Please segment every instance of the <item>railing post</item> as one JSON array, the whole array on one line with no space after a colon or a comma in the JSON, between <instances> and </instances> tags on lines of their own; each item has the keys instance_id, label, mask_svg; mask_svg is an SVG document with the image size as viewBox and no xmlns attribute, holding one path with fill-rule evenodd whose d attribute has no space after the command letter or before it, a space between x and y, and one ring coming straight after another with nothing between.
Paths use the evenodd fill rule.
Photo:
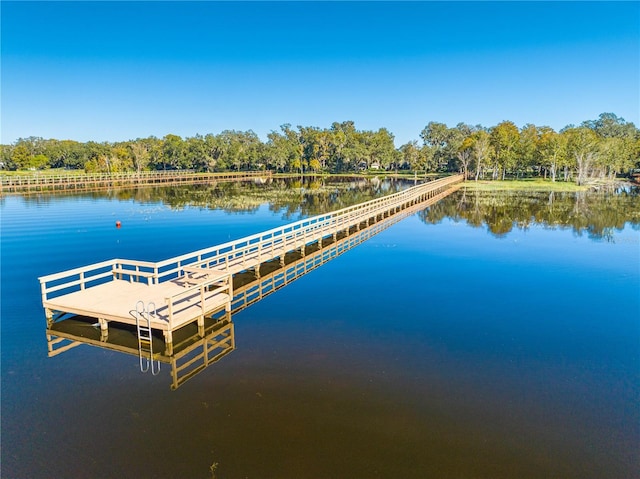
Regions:
<instances>
[{"instance_id":1,"label":"railing post","mask_svg":"<svg viewBox=\"0 0 640 479\"><path fill-rule=\"evenodd\" d=\"M205 288L204 282L200 287L201 305L201 320L204 321L205 311L205 296L204 292ZM204 326L204 323L202 323L202 326Z\"/></svg>"},{"instance_id":2,"label":"railing post","mask_svg":"<svg viewBox=\"0 0 640 479\"><path fill-rule=\"evenodd\" d=\"M168 299L167 297L168 313L169 324L169 328L172 332L173 328L173 319L172 302L173 302L171 297L169 297Z\"/></svg>"},{"instance_id":3,"label":"railing post","mask_svg":"<svg viewBox=\"0 0 640 479\"><path fill-rule=\"evenodd\" d=\"M47 292L46 281L41 281L41 289L42 301L44 304L47 300Z\"/></svg>"}]
</instances>

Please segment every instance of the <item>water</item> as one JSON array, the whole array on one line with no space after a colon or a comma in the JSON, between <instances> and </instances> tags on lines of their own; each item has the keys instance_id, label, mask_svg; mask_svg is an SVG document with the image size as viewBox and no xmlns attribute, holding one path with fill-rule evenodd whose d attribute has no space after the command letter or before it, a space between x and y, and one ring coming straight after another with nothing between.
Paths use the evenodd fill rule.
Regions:
<instances>
[{"instance_id":1,"label":"water","mask_svg":"<svg viewBox=\"0 0 640 479\"><path fill-rule=\"evenodd\" d=\"M155 261L272 227L315 212L337 198L360 200L343 188L325 185L323 192L298 191L298 199L279 197L276 207L234 199L231 213L217 208L221 197L195 188L191 204L185 188L132 194L31 198L7 197L2 200L2 321L2 478L142 477L167 478L471 477L502 478L640 478L640 242L637 195L571 195L519 195L511 197L458 192L427 211L414 215L234 316L236 350L173 392L166 368L156 377L138 372L137 358L85 345L48 359L37 276L115 257ZM555 216L543 217L550 208Z\"/></svg>"}]
</instances>

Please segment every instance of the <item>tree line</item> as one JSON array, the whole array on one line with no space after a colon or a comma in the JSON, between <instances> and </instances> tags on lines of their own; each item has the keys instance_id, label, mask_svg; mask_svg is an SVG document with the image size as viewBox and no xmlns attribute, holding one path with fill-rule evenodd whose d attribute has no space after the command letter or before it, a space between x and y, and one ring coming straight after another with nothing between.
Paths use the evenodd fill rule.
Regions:
<instances>
[{"instance_id":1,"label":"tree line","mask_svg":"<svg viewBox=\"0 0 640 479\"><path fill-rule=\"evenodd\" d=\"M271 131L264 142L252 131L227 130L217 134L197 135L185 138L171 134L161 138L151 137L121 142L82 142L34 137L22 138L9 145L2 145L0 167L6 170L19 170L61 168L107 173L182 169L199 171L264 170L287 173L346 173L367 170L445 172L458 171L473 179L504 179L508 177L540 176L583 184L593 179L613 178L640 168L640 131L635 125L612 113L603 113L596 120L586 121L578 126L570 125L558 131L546 126L526 125L519 129L512 121L504 121L492 127L460 123L453 127L437 122L429 122L420 134L421 141L413 140L396 149L393 134L385 128L374 130L357 130L353 121L335 122L328 128L282 125L278 131Z\"/></svg>"}]
</instances>

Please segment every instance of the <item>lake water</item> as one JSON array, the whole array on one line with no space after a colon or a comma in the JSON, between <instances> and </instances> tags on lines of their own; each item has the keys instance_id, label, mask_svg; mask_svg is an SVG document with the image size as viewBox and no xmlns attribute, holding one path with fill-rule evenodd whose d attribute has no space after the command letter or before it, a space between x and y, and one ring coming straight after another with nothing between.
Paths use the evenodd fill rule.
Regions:
<instances>
[{"instance_id":1,"label":"lake water","mask_svg":"<svg viewBox=\"0 0 640 479\"><path fill-rule=\"evenodd\" d=\"M172 392L167 368L158 377L139 372L137 357L85 345L48 359L38 276L116 257L156 261L263 230L403 187L389 182L343 182L339 183L263 186L188 187L63 196L7 197L0 200L1 242L2 478L427 478L640 478L640 200L637 194L518 194L457 192L431 208L406 219L234 316L236 350Z\"/></svg>"}]
</instances>

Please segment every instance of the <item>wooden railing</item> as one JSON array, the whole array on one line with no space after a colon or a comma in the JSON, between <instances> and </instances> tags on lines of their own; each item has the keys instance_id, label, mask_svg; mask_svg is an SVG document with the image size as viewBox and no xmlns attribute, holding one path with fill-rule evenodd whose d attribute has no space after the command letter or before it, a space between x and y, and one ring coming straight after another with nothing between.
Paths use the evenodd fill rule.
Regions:
<instances>
[{"instance_id":1,"label":"wooden railing","mask_svg":"<svg viewBox=\"0 0 640 479\"><path fill-rule=\"evenodd\" d=\"M271 171L258 171L215 173L197 173L190 170L175 170L171 171L158 171L134 173L113 173L54 175L43 174L23 175L5 175L0 177L0 193L15 193L49 191L70 191L79 190L84 191L109 187L126 186L159 185L213 181L232 181L257 178L268 178L272 176Z\"/></svg>"},{"instance_id":2,"label":"wooden railing","mask_svg":"<svg viewBox=\"0 0 640 479\"><path fill-rule=\"evenodd\" d=\"M206 300L221 293L225 293L229 295L229 302L233 297L233 287L231 274L227 273L226 274L209 277L183 289L179 292L171 296L165 298L169 328L173 331L174 323L174 316L178 314L182 311L194 307L187 300L195 296L199 296L198 303L200 310L200 315L203 320L208 310ZM193 318L198 315L192 314ZM159 307L158 311L163 309Z\"/></svg>"},{"instance_id":3,"label":"wooden railing","mask_svg":"<svg viewBox=\"0 0 640 479\"><path fill-rule=\"evenodd\" d=\"M198 267L228 272L242 268L247 261L265 261L310 243L336 234L341 231L379 216L388 216L402 209L435 196L452 185L463 181L463 175L455 175L415 186L400 192L332 212L311 217L260 233L158 262L151 262L121 259L115 259L40 277L43 302L50 298L116 279L155 284L185 276L184 269Z\"/></svg>"}]
</instances>

